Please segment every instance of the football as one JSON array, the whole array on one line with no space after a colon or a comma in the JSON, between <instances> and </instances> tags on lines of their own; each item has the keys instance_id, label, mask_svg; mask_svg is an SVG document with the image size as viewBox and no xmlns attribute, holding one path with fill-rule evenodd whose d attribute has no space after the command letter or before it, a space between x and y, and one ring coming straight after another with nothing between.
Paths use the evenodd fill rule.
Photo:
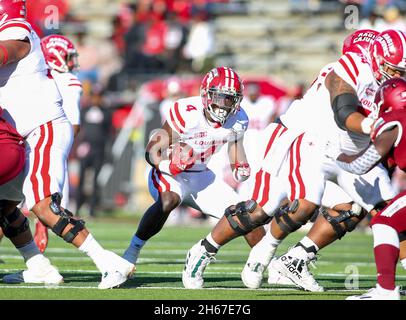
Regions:
<instances>
[{"instance_id":1,"label":"football","mask_svg":"<svg viewBox=\"0 0 406 320\"><path fill-rule=\"evenodd\" d=\"M181 161L186 161L194 156L194 151L192 147L188 144L182 141L178 141L170 146L168 150L168 158L171 160L178 159Z\"/></svg>"}]
</instances>

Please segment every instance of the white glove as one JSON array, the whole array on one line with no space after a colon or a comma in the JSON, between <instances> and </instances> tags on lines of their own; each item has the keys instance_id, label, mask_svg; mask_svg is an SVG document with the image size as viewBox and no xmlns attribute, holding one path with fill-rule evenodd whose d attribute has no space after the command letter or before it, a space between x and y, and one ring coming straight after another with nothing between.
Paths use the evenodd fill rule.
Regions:
<instances>
[{"instance_id":1,"label":"white glove","mask_svg":"<svg viewBox=\"0 0 406 320\"><path fill-rule=\"evenodd\" d=\"M342 153L340 148L339 143L334 141L328 140L326 143L324 151L325 156L333 160L336 160L339 156Z\"/></svg>"}]
</instances>

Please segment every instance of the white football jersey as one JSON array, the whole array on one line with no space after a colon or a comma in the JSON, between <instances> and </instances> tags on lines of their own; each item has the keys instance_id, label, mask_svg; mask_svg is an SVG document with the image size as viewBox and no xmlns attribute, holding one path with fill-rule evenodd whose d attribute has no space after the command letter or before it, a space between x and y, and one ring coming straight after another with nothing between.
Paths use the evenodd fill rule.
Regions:
<instances>
[{"instance_id":1,"label":"white football jersey","mask_svg":"<svg viewBox=\"0 0 406 320\"><path fill-rule=\"evenodd\" d=\"M182 141L183 141L192 147L195 155L199 155L195 165L190 170L200 171L206 169L207 164L213 154L219 151L222 146L228 142L241 139L244 135L249 123L248 118L242 107L235 115L231 115L227 120L224 125L216 128L210 125L204 114L204 107L200 96L181 99L175 102L168 112L167 117L167 121L171 128L180 135Z\"/></svg>"},{"instance_id":2,"label":"white football jersey","mask_svg":"<svg viewBox=\"0 0 406 320\"><path fill-rule=\"evenodd\" d=\"M54 79L61 94L63 101L63 108L66 115L68 119L72 125L80 125L80 100L82 92L82 85L77 76L69 72L65 73L57 72L59 71L52 70L51 73Z\"/></svg>"},{"instance_id":3,"label":"white football jersey","mask_svg":"<svg viewBox=\"0 0 406 320\"><path fill-rule=\"evenodd\" d=\"M249 119L249 123L248 130L256 130L261 131L266 128L269 123L272 116L276 111L275 104L274 100L269 96L260 96L256 101L252 102L248 97L244 98L242 103L245 111Z\"/></svg>"},{"instance_id":4,"label":"white football jersey","mask_svg":"<svg viewBox=\"0 0 406 320\"><path fill-rule=\"evenodd\" d=\"M39 38L29 23L21 19L8 20L0 26L0 41L11 40L21 40L28 39L31 45L31 49L28 55L24 58L17 62L0 67L0 104L4 111L5 118L16 127L17 131L24 137L40 125L57 118L64 116L61 96L55 82L52 77L44 58L40 45L40 40Z\"/></svg>"},{"instance_id":5,"label":"white football jersey","mask_svg":"<svg viewBox=\"0 0 406 320\"><path fill-rule=\"evenodd\" d=\"M332 70L341 78L354 88L357 94L360 104L357 110L368 117L372 109L375 93L378 89L378 85L373 75L370 63L365 57L354 53L346 53L337 62L329 64L323 68L316 79L306 93L302 99L294 101L286 112L280 117L283 124L289 128L302 132L312 132L320 136L321 139L339 140L340 146L342 151L348 154L355 154L367 147L370 141L369 135L359 134L343 130L338 127L334 119L334 113L331 106L330 95L325 85L325 78Z\"/></svg>"}]
</instances>

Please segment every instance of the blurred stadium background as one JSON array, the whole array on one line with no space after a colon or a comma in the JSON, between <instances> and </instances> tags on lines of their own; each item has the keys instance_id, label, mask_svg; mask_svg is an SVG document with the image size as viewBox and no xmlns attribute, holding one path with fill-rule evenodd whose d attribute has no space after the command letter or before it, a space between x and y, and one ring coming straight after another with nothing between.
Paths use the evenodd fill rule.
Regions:
<instances>
[{"instance_id":1,"label":"blurred stadium background","mask_svg":"<svg viewBox=\"0 0 406 320\"><path fill-rule=\"evenodd\" d=\"M235 68L247 84L252 82L260 84L262 95L271 96L275 105L275 116L284 111L294 98L299 97L315 77L322 66L339 58L343 38L357 28L369 27L383 29L389 26L406 29L403 17L406 7L406 1L335 0L135 0L28 0L28 18L41 36L57 32L71 37L78 49L80 68L79 77L83 84L82 108L84 112L96 104L101 105L109 123L104 123L103 134L84 125L71 153L70 166L71 206L74 210L80 192L88 199L80 209L82 215L121 211L130 215L140 215L151 202L146 183L146 164L144 160L144 147L151 131L161 125L161 114L166 102L181 96L197 94L201 78L212 66L225 65ZM79 191L80 165L84 160L88 147L97 144L105 151L98 165L91 164L84 177L83 192ZM395 173L393 181L399 189L406 187L403 175ZM95 205L89 209L89 198L96 195ZM93 191L92 181L96 181L98 193Z\"/></svg>"}]
</instances>

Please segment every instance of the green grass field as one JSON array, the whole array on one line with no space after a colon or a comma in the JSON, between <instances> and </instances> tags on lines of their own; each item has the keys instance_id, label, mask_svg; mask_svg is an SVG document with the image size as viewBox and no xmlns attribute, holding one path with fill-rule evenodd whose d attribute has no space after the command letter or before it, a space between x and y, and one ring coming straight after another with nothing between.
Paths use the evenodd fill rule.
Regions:
<instances>
[{"instance_id":1,"label":"green grass field","mask_svg":"<svg viewBox=\"0 0 406 320\"><path fill-rule=\"evenodd\" d=\"M187 290L182 287L181 274L187 250L197 241L209 232L210 227L167 226L147 244L141 254L134 277L120 288L112 290L97 290L100 275L90 259L75 248L65 243L61 239L50 233L50 240L46 255L59 269L65 280L63 284L57 287L48 287L40 285L6 285L0 282L0 300L11 299L34 300L38 299L77 300L114 300L141 299L154 300L258 300L328 300L342 300L348 295L361 292L375 285L375 267L372 248L372 236L355 232L340 241L321 251L316 268L311 270L327 291L321 294L310 293L287 287L271 287L265 282L261 289L255 290L246 289L239 276L249 252L248 246L243 239L237 239L222 248L218 254L216 263L209 265L205 273L206 288L202 290ZM90 230L103 246L121 255L127 246L136 228L136 222L96 220L86 223ZM24 267L23 259L7 239L3 239L0 248L0 258L5 262L0 264L0 279L6 274L20 270ZM277 254L281 254L303 236L303 232L297 232L286 239L278 249ZM406 272L398 266L397 285L406 285ZM348 284L358 286L359 289L348 290Z\"/></svg>"}]
</instances>

